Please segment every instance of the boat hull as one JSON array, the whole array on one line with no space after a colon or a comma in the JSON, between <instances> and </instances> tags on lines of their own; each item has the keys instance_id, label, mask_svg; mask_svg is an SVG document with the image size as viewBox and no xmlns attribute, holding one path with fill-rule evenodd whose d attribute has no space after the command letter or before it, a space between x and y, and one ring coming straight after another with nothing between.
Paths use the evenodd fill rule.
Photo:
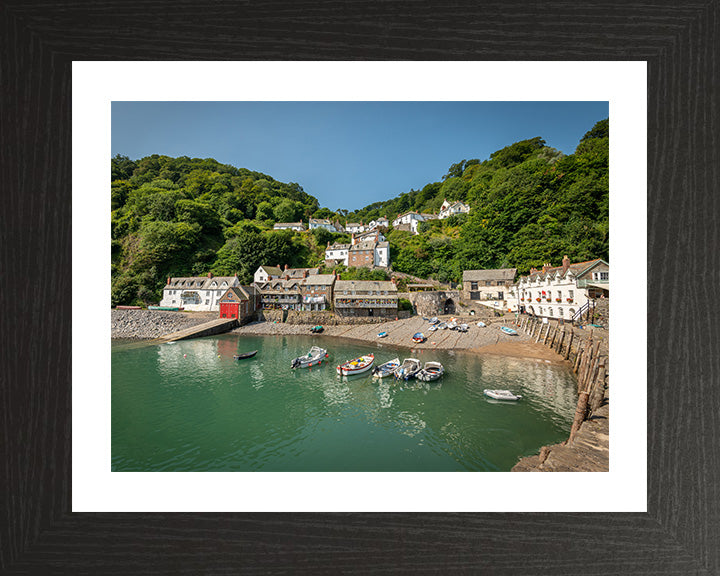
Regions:
<instances>
[{"instance_id":1,"label":"boat hull","mask_svg":"<svg viewBox=\"0 0 720 576\"><path fill-rule=\"evenodd\" d=\"M351 366L349 362L341 365L337 367L337 371L338 375L348 376L365 373L371 369L374 363L374 355L368 355L368 358L370 358L369 362L356 366Z\"/></svg>"},{"instance_id":2,"label":"boat hull","mask_svg":"<svg viewBox=\"0 0 720 576\"><path fill-rule=\"evenodd\" d=\"M482 391L485 395L493 399L497 400L516 401L521 399L523 397L520 395L516 395L507 390L502 390L486 389Z\"/></svg>"}]
</instances>

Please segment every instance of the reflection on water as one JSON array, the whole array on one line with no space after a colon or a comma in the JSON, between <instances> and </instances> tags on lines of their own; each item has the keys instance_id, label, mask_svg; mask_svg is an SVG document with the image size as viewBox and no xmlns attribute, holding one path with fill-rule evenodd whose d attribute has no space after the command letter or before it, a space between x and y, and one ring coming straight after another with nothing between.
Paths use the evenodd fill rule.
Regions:
<instances>
[{"instance_id":1,"label":"reflection on water","mask_svg":"<svg viewBox=\"0 0 720 576\"><path fill-rule=\"evenodd\" d=\"M320 337L278 337L254 338L227 335L162 345L113 344L112 383L112 470L341 470L380 471L507 470L522 456L537 452L541 446L566 439L576 404L575 382L569 368L529 360L436 351L408 351ZM345 360L373 351L378 364L397 356L441 361L447 373L437 382L374 380L370 374L338 378L334 367ZM311 369L290 370L290 359L305 353L314 343L329 349L329 361ZM494 401L482 395L484 388L507 388L524 397L516 403ZM258 349L256 358L236 361L233 354Z\"/></svg>"}]
</instances>

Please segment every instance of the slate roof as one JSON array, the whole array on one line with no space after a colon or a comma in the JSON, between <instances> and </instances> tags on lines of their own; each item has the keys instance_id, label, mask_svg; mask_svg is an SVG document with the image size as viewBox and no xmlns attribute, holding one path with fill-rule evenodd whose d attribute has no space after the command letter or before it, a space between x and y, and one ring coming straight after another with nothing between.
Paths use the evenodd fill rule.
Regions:
<instances>
[{"instance_id":1,"label":"slate roof","mask_svg":"<svg viewBox=\"0 0 720 576\"><path fill-rule=\"evenodd\" d=\"M389 281L372 281L350 280L348 281L336 280L334 292L337 297L347 297L353 290L358 291L386 291L392 293L384 296L397 296L397 288L395 284ZM341 293L347 290L349 294L345 295Z\"/></svg>"},{"instance_id":2,"label":"slate roof","mask_svg":"<svg viewBox=\"0 0 720 576\"><path fill-rule=\"evenodd\" d=\"M506 280L513 281L516 273L516 268L507 268L505 269L473 270L465 270L463 273L463 282L474 281L501 280Z\"/></svg>"},{"instance_id":3,"label":"slate roof","mask_svg":"<svg viewBox=\"0 0 720 576\"><path fill-rule=\"evenodd\" d=\"M311 275L304 279L303 282L304 285L332 285L335 281L336 277L332 274L314 274L316 275Z\"/></svg>"},{"instance_id":4,"label":"slate roof","mask_svg":"<svg viewBox=\"0 0 720 576\"><path fill-rule=\"evenodd\" d=\"M236 277L218 277L214 276L210 278L206 276L201 277L171 277L169 282L165 287L165 289L186 289L190 288L195 289L220 289L223 281L229 285L234 282ZM217 286L213 288L210 287L213 281L217 282Z\"/></svg>"}]
</instances>

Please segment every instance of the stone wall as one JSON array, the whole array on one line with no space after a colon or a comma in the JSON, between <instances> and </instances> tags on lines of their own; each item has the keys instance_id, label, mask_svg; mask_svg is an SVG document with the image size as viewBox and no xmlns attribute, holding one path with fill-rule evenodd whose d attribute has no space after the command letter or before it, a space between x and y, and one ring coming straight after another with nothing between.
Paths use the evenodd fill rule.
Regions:
<instances>
[{"instance_id":1,"label":"stone wall","mask_svg":"<svg viewBox=\"0 0 720 576\"><path fill-rule=\"evenodd\" d=\"M287 324L298 325L321 325L325 326L338 325L345 325L364 324L386 322L389 318L375 317L353 317L339 316L330 311L288 311L286 321Z\"/></svg>"},{"instance_id":2,"label":"stone wall","mask_svg":"<svg viewBox=\"0 0 720 576\"><path fill-rule=\"evenodd\" d=\"M601 325L606 327L609 326L609 318L610 314L609 305L609 298L599 298L595 300L594 319L594 323Z\"/></svg>"},{"instance_id":3,"label":"stone wall","mask_svg":"<svg viewBox=\"0 0 720 576\"><path fill-rule=\"evenodd\" d=\"M416 313L422 316L433 316L445 314L445 304L451 299L455 308L448 313L456 313L460 312L460 291L451 290L445 291L434 291L399 293L398 297L410 300Z\"/></svg>"},{"instance_id":4,"label":"stone wall","mask_svg":"<svg viewBox=\"0 0 720 576\"><path fill-rule=\"evenodd\" d=\"M257 314L259 320L263 321L272 322L276 321L279 322L283 322L283 310L259 310Z\"/></svg>"}]
</instances>

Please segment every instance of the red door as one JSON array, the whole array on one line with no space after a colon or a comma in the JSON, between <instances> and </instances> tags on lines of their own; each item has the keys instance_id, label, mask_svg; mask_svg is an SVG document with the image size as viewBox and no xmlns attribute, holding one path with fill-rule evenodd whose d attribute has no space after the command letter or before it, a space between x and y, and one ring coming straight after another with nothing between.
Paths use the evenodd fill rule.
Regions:
<instances>
[{"instance_id":1,"label":"red door","mask_svg":"<svg viewBox=\"0 0 720 576\"><path fill-rule=\"evenodd\" d=\"M220 318L238 318L238 303L220 302Z\"/></svg>"}]
</instances>

